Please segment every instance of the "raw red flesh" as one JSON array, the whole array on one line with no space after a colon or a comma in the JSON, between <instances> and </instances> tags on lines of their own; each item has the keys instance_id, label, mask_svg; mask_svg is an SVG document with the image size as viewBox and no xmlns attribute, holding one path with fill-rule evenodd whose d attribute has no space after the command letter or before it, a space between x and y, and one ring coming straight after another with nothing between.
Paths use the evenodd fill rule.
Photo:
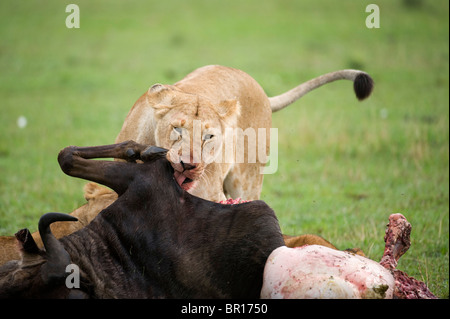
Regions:
<instances>
[{"instance_id":1,"label":"raw red flesh","mask_svg":"<svg viewBox=\"0 0 450 319\"><path fill-rule=\"evenodd\" d=\"M395 279L394 298L403 299L436 299L437 297L433 295L426 285L426 284L411 277L402 271L395 269L399 259L410 247L410 241L411 225L402 214L392 214L389 218L389 223L386 228L385 239L384 237L386 243L384 253L381 259L380 264L387 269L391 271Z\"/></svg>"},{"instance_id":2,"label":"raw red flesh","mask_svg":"<svg viewBox=\"0 0 450 319\"><path fill-rule=\"evenodd\" d=\"M238 204L242 203L249 202L249 200L243 200L240 198L234 199L228 198L230 199L220 201L217 203L224 204L229 204L233 205L234 204Z\"/></svg>"}]
</instances>

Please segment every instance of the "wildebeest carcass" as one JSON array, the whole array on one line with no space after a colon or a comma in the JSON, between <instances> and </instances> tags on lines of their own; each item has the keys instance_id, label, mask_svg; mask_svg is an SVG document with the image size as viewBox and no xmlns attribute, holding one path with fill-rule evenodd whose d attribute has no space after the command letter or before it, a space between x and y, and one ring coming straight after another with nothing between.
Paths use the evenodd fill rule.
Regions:
<instances>
[{"instance_id":1,"label":"wildebeest carcass","mask_svg":"<svg viewBox=\"0 0 450 319\"><path fill-rule=\"evenodd\" d=\"M57 213L45 214L39 222L39 229L46 251L38 249L28 231L23 229L16 234L23 257L21 261L10 261L0 269L0 297L123 298L258 298L261 290L264 266L268 256L276 248L284 244L279 225L273 210L262 201L254 201L237 205L224 205L208 201L192 196L181 188L174 179L173 168L165 157L166 150L153 146L148 146L129 141L118 144L93 147L67 147L59 153L58 160L62 169L66 174L100 183L111 188L120 196L115 202L105 209L86 227L58 241L52 234L48 225L56 221L73 220L71 216ZM68 288L66 284L67 275L66 268L71 263L79 268L80 288ZM121 158L128 162L96 160L92 158Z\"/></svg>"}]
</instances>

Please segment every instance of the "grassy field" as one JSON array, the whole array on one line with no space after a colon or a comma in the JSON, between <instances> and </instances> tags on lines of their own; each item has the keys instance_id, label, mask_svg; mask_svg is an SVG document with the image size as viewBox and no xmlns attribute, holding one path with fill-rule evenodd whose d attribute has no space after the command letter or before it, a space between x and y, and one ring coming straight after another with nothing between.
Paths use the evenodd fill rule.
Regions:
<instances>
[{"instance_id":1,"label":"grassy field","mask_svg":"<svg viewBox=\"0 0 450 319\"><path fill-rule=\"evenodd\" d=\"M340 81L320 88L289 107L273 115L273 127L278 128L279 167L276 174L266 176L262 197L277 213L283 232L287 234L315 233L323 236L341 248L360 246L371 259L379 260L383 252L385 226L391 213L403 213L413 226L411 248L400 261L398 268L427 283L432 291L441 298L449 298L449 5L447 0L392 0L376 1L380 9L380 29L366 28L366 5L375 1L332 0L222 1L209 0L181 1L74 1L80 8L81 24L79 29L66 29L66 3L59 1L27 1L1 0L0 7L0 235L11 235L24 226L35 232L39 216L48 211L70 212L84 203L82 188L85 182L63 175L55 159L59 150L68 145L98 145L113 143L128 111L138 97L153 83L173 83L197 67L209 64L220 64L242 69L254 77L270 96L279 94L306 80L327 72L345 68L360 68L371 74L377 84L373 94L367 101L358 102L353 95L351 82ZM19 128L19 117L26 117L27 125Z\"/></svg>"}]
</instances>

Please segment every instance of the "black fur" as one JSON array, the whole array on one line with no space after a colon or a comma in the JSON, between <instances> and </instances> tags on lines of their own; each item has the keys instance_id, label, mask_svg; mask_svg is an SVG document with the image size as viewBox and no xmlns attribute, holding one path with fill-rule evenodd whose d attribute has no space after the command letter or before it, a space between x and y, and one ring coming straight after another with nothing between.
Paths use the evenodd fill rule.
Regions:
<instances>
[{"instance_id":1,"label":"black fur","mask_svg":"<svg viewBox=\"0 0 450 319\"><path fill-rule=\"evenodd\" d=\"M359 73L356 77L354 81L354 90L358 100L363 100L370 96L373 90L374 84L373 80L368 74L364 73Z\"/></svg>"}]
</instances>

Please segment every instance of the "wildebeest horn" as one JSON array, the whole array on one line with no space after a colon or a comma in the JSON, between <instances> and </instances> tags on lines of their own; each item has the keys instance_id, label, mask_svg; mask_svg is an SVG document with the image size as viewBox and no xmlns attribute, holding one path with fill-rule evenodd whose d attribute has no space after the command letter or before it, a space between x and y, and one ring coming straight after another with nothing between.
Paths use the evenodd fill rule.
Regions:
<instances>
[{"instance_id":1,"label":"wildebeest horn","mask_svg":"<svg viewBox=\"0 0 450 319\"><path fill-rule=\"evenodd\" d=\"M50 224L59 221L77 221L78 219L68 214L54 213L47 213L40 218L38 226L40 235L46 251L47 261L42 267L42 273L41 273L43 280L47 283L64 278L66 266L71 263L70 257L62 244L55 238L50 229Z\"/></svg>"},{"instance_id":2,"label":"wildebeest horn","mask_svg":"<svg viewBox=\"0 0 450 319\"><path fill-rule=\"evenodd\" d=\"M140 155L141 160L146 161L154 160L154 159L165 156L169 150L155 146L150 146L144 150Z\"/></svg>"}]
</instances>

